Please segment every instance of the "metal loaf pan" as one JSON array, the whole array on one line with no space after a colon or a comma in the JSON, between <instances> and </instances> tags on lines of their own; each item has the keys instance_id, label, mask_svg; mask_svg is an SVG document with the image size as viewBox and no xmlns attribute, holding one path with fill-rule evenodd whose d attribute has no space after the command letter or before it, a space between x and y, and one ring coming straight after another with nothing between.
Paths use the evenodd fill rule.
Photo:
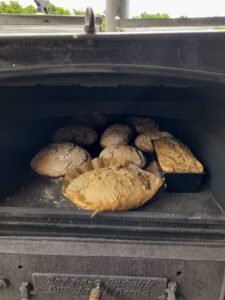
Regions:
<instances>
[{"instance_id":1,"label":"metal loaf pan","mask_svg":"<svg viewBox=\"0 0 225 300\"><path fill-rule=\"evenodd\" d=\"M167 192L182 193L191 193L198 192L199 187L202 181L204 174L205 173L164 173L165 181L165 188Z\"/></svg>"}]
</instances>

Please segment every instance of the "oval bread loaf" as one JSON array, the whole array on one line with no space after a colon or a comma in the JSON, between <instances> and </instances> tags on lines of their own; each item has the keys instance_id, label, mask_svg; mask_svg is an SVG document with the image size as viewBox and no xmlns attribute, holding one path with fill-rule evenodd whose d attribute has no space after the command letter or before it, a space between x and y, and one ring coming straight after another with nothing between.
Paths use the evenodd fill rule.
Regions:
<instances>
[{"instance_id":1,"label":"oval bread loaf","mask_svg":"<svg viewBox=\"0 0 225 300\"><path fill-rule=\"evenodd\" d=\"M153 153L154 151L154 149L151 138L148 133L143 133L139 135L138 135L135 140L135 144L137 148L138 148L144 152Z\"/></svg>"},{"instance_id":2,"label":"oval bread loaf","mask_svg":"<svg viewBox=\"0 0 225 300\"><path fill-rule=\"evenodd\" d=\"M95 130L88 126L75 124L60 129L56 131L53 137L53 141L58 142L72 142L78 145L82 146L86 146L94 144L96 141L98 136Z\"/></svg>"},{"instance_id":3,"label":"oval bread loaf","mask_svg":"<svg viewBox=\"0 0 225 300\"><path fill-rule=\"evenodd\" d=\"M131 169L117 166L111 166L97 169L86 172L75 178L70 180L63 189L64 196L81 209L92 210L96 212L101 211L120 211L132 209L139 207L152 198L163 183L163 179L158 177L153 174L140 170Z\"/></svg>"},{"instance_id":4,"label":"oval bread loaf","mask_svg":"<svg viewBox=\"0 0 225 300\"><path fill-rule=\"evenodd\" d=\"M94 128L98 128L101 127L106 126L107 122L105 115L98 113L92 113L88 114L78 114L73 117L73 120L75 124L77 124L89 126Z\"/></svg>"},{"instance_id":5,"label":"oval bread loaf","mask_svg":"<svg viewBox=\"0 0 225 300\"><path fill-rule=\"evenodd\" d=\"M115 146L111 146L104 149L100 154L100 158L107 159L111 159L113 158L117 160L121 165L125 165L127 161L138 166L138 167L142 168L144 167L146 163L146 159L143 153L139 150L137 148L126 145L117 146L119 145Z\"/></svg>"},{"instance_id":6,"label":"oval bread loaf","mask_svg":"<svg viewBox=\"0 0 225 300\"><path fill-rule=\"evenodd\" d=\"M53 143L40 150L34 157L31 162L31 168L37 173L43 176L59 177L65 175L69 169L78 167L87 161L91 160L91 155L84 149L71 143Z\"/></svg>"},{"instance_id":7,"label":"oval bread loaf","mask_svg":"<svg viewBox=\"0 0 225 300\"><path fill-rule=\"evenodd\" d=\"M131 139L132 135L132 129L129 125L123 124L115 124L113 125L112 125L105 130L102 135L100 141L101 146L104 148L111 146L118 145L128 144Z\"/></svg>"},{"instance_id":8,"label":"oval bread loaf","mask_svg":"<svg viewBox=\"0 0 225 300\"><path fill-rule=\"evenodd\" d=\"M141 150L145 152L149 152L150 153L154 152L154 148L152 142L152 141L163 138L171 138L173 137L169 132L165 132L157 130L149 130L149 131L142 133L137 136L135 140L135 145Z\"/></svg>"},{"instance_id":9,"label":"oval bread loaf","mask_svg":"<svg viewBox=\"0 0 225 300\"><path fill-rule=\"evenodd\" d=\"M138 133L142 133L147 131L149 130L158 129L159 126L151 118L145 117L131 117L127 118L127 123L133 126Z\"/></svg>"}]
</instances>

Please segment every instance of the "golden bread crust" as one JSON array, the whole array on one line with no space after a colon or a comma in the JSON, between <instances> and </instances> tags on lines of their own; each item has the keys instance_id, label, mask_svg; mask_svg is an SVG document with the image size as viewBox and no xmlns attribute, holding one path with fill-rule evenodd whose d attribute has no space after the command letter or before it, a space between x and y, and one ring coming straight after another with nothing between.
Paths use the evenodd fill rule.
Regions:
<instances>
[{"instance_id":1,"label":"golden bread crust","mask_svg":"<svg viewBox=\"0 0 225 300\"><path fill-rule=\"evenodd\" d=\"M155 150L161 169L166 173L203 173L204 169L203 166L191 152L189 148L180 141L176 139L168 138L165 138L153 141Z\"/></svg>"},{"instance_id":2,"label":"golden bread crust","mask_svg":"<svg viewBox=\"0 0 225 300\"><path fill-rule=\"evenodd\" d=\"M147 201L151 199L163 183L163 180L150 173L142 171L141 172L136 170L117 166L111 166L88 171L73 179L70 182L63 191L64 195L73 203L77 206L82 209L98 211L119 211L133 209L143 205Z\"/></svg>"}]
</instances>

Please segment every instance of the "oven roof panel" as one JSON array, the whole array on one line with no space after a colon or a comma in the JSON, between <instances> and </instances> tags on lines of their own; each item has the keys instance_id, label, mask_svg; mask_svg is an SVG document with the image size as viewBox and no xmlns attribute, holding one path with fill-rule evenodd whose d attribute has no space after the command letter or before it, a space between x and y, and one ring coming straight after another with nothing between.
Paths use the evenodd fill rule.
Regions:
<instances>
[{"instance_id":1,"label":"oven roof panel","mask_svg":"<svg viewBox=\"0 0 225 300\"><path fill-rule=\"evenodd\" d=\"M178 85L187 86L212 83L225 83L225 32L202 31L135 33L118 33L76 34L65 32L59 33L22 35L18 34L4 34L0 34L0 47L1 51L0 66L0 85L7 85L11 84L16 85L52 84L71 85L95 86L140 85Z\"/></svg>"}]
</instances>

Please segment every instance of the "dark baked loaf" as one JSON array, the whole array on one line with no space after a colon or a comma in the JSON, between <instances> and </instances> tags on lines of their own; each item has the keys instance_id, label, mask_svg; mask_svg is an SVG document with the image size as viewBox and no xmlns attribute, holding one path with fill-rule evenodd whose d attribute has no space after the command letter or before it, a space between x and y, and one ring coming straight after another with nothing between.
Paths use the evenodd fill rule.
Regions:
<instances>
[{"instance_id":1,"label":"dark baked loaf","mask_svg":"<svg viewBox=\"0 0 225 300\"><path fill-rule=\"evenodd\" d=\"M73 118L74 123L77 124L89 126L92 128L97 128L106 126L107 122L105 115L98 113L89 113L85 114L76 114Z\"/></svg>"},{"instance_id":2,"label":"dark baked loaf","mask_svg":"<svg viewBox=\"0 0 225 300\"><path fill-rule=\"evenodd\" d=\"M135 117L130 117L126 119L127 123L131 125L138 133L142 133L151 130L149 131L156 129L154 130L158 129L159 126L152 119L148 117L134 116Z\"/></svg>"},{"instance_id":3,"label":"dark baked loaf","mask_svg":"<svg viewBox=\"0 0 225 300\"><path fill-rule=\"evenodd\" d=\"M96 141L98 136L95 130L88 126L82 125L74 124L57 130L53 137L53 141L58 142L72 142L78 145L82 146L86 146L94 144Z\"/></svg>"}]
</instances>

